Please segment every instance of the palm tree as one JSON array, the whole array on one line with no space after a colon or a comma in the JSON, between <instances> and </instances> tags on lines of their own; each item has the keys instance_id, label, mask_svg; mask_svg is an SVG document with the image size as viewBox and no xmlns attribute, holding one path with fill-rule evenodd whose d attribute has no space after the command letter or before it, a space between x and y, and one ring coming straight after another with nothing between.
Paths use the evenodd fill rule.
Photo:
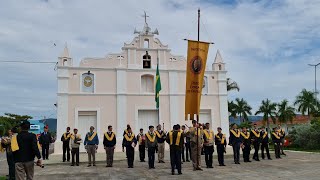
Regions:
<instances>
[{"instance_id":1,"label":"palm tree","mask_svg":"<svg viewBox=\"0 0 320 180\"><path fill-rule=\"evenodd\" d=\"M251 111L252 108L250 106L243 98L239 99L240 98L236 98L235 101L234 106L236 114L239 114L240 118L240 122L248 121L248 114L250 115L252 114Z\"/></svg>"},{"instance_id":2,"label":"palm tree","mask_svg":"<svg viewBox=\"0 0 320 180\"><path fill-rule=\"evenodd\" d=\"M315 93L310 91L308 91L305 89L303 89L296 98L295 102L294 103L295 106L298 106L298 109L296 109L304 115L307 111L307 115L310 116L311 112L315 112L316 111L316 107L317 101L315 97Z\"/></svg>"},{"instance_id":3,"label":"palm tree","mask_svg":"<svg viewBox=\"0 0 320 180\"><path fill-rule=\"evenodd\" d=\"M240 89L238 85L235 81L233 81L229 78L227 78L227 91L235 90L239 91Z\"/></svg>"},{"instance_id":4,"label":"palm tree","mask_svg":"<svg viewBox=\"0 0 320 180\"><path fill-rule=\"evenodd\" d=\"M229 117L233 117L236 118L237 117L237 113L235 107L235 105L233 101L228 101L228 107Z\"/></svg>"},{"instance_id":5,"label":"palm tree","mask_svg":"<svg viewBox=\"0 0 320 180\"><path fill-rule=\"evenodd\" d=\"M258 110L254 115L263 114L263 119L266 123L267 122L268 132L270 135L270 130L269 117L270 117L275 125L276 121L276 115L277 117L276 110L277 104L275 103L270 103L272 102L269 99L263 100L261 105Z\"/></svg>"},{"instance_id":6,"label":"palm tree","mask_svg":"<svg viewBox=\"0 0 320 180\"><path fill-rule=\"evenodd\" d=\"M280 124L286 124L289 120L292 123L293 120L296 115L295 112L295 108L288 105L288 100L284 99L286 100L281 101L278 105L278 113L277 111L278 116L278 120Z\"/></svg>"}]
</instances>

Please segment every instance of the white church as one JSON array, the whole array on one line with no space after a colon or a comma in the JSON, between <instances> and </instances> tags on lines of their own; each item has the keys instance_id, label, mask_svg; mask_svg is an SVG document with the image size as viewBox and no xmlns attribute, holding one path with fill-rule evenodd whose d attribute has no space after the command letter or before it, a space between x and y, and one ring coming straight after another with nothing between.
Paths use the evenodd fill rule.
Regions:
<instances>
[{"instance_id":1,"label":"white church","mask_svg":"<svg viewBox=\"0 0 320 180\"><path fill-rule=\"evenodd\" d=\"M94 126L98 134L100 142L98 151L104 151L102 143L103 139L103 135L107 130L107 125L112 125L117 137L117 150L120 150L122 139L122 134L127 124L130 124L136 135L141 127L146 132L149 125L163 124L166 131L170 130L174 124L186 124L191 127L191 121L185 121L184 117L185 103L186 59L184 56L178 56L172 55L168 45L163 44L157 37L159 34L158 29L152 30L145 20L145 25L141 31L134 30L135 36L131 42L124 44L119 53L112 53L100 58L86 58L82 59L79 66L74 65L72 57L69 53L68 47L65 47L63 52L58 60L57 73L58 86L57 99L57 137L61 137L67 127L78 128L79 132L83 138L88 131L90 126ZM213 65L208 64L205 73L201 103L200 122L204 123L209 121L215 133L217 127L222 127L223 131L229 136L229 127L227 101L226 73L225 64L218 50ZM159 61L159 67L162 89L160 92L160 101L159 120L155 102L155 81L157 62L157 58ZM55 144L55 153L62 153L62 143L58 140ZM80 150L84 151L83 144Z\"/></svg>"}]
</instances>

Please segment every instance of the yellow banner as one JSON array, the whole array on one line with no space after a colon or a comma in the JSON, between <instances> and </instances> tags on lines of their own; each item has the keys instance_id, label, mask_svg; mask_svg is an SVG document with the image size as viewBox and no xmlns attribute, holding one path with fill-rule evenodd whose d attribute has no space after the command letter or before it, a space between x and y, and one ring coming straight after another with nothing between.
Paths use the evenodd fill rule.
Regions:
<instances>
[{"instance_id":1,"label":"yellow banner","mask_svg":"<svg viewBox=\"0 0 320 180\"><path fill-rule=\"evenodd\" d=\"M201 93L202 93L203 81L204 73L206 68L206 64L209 46L209 43L205 42L194 41L188 40L188 47L187 62L186 81L186 85L185 108L185 120L189 120L188 115L190 115L190 120L195 120L194 116L199 116L200 109Z\"/></svg>"}]
</instances>

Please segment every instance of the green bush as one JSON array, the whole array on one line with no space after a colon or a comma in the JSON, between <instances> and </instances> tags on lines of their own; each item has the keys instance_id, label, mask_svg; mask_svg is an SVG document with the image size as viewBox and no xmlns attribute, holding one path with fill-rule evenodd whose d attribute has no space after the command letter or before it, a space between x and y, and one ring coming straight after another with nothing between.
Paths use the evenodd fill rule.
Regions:
<instances>
[{"instance_id":1,"label":"green bush","mask_svg":"<svg viewBox=\"0 0 320 180\"><path fill-rule=\"evenodd\" d=\"M319 132L320 126L320 120L316 119L313 119L310 124L306 124L297 126L289 133L289 138L291 139L292 143L292 147L297 147L311 150L320 149L320 130Z\"/></svg>"}]
</instances>

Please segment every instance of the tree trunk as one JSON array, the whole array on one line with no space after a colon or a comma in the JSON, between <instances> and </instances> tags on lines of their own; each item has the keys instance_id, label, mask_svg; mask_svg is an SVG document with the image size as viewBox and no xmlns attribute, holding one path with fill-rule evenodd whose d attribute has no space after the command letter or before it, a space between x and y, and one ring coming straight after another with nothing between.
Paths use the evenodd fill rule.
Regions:
<instances>
[{"instance_id":1,"label":"tree trunk","mask_svg":"<svg viewBox=\"0 0 320 180\"><path fill-rule=\"evenodd\" d=\"M267 120L267 124L268 130L267 131L270 136L270 131L271 133L270 129L270 125L268 119Z\"/></svg>"}]
</instances>

